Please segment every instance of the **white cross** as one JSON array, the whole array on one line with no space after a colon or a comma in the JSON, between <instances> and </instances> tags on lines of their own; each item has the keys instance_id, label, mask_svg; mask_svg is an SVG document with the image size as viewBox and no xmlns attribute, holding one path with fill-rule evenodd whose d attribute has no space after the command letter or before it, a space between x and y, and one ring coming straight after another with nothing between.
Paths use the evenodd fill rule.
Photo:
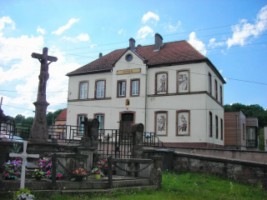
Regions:
<instances>
[{"instance_id":1,"label":"white cross","mask_svg":"<svg viewBox=\"0 0 267 200\"><path fill-rule=\"evenodd\" d=\"M25 187L25 172L27 160L27 158L39 158L39 154L27 154L27 143L29 142L25 141L23 143L23 152L21 153L10 153L9 156L12 157L18 157L22 158L22 164L20 185L20 189L26 188Z\"/></svg>"}]
</instances>

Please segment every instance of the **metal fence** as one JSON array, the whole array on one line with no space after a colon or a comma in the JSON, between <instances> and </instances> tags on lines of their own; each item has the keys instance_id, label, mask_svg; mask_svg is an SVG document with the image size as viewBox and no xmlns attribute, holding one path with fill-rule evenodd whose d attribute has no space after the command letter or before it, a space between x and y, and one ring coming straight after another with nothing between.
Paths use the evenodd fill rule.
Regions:
<instances>
[{"instance_id":1,"label":"metal fence","mask_svg":"<svg viewBox=\"0 0 267 200\"><path fill-rule=\"evenodd\" d=\"M105 157L110 156L114 158L131 158L134 149L133 140L133 135L130 133L126 133L122 132L118 129L98 129L98 151L100 155L104 155ZM48 131L49 139L64 143L79 142L84 134L84 126L59 125L52 125L48 127ZM30 127L16 126L15 123L2 123L1 121L0 126L1 135L0 133L0 140L3 140L3 138L12 140L16 139L27 139L30 135ZM144 132L143 137L143 142L144 146L159 147L163 147L163 144L157 136L152 132Z\"/></svg>"},{"instance_id":2,"label":"metal fence","mask_svg":"<svg viewBox=\"0 0 267 200\"><path fill-rule=\"evenodd\" d=\"M132 157L133 145L133 139L132 134L127 133L123 133L116 129L99 129L98 142L98 150L99 154L103 155L106 157L111 156L114 158L130 158Z\"/></svg>"},{"instance_id":3,"label":"metal fence","mask_svg":"<svg viewBox=\"0 0 267 200\"><path fill-rule=\"evenodd\" d=\"M144 146L155 147L164 147L162 140L161 142L158 136L155 136L157 135L153 132L144 132L143 137L143 142Z\"/></svg>"}]
</instances>

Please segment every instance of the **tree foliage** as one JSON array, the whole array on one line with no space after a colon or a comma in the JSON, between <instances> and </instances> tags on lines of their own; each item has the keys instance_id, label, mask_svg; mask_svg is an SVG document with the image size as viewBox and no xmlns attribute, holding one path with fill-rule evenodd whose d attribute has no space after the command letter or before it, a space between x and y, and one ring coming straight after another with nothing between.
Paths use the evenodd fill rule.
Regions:
<instances>
[{"instance_id":1,"label":"tree foliage","mask_svg":"<svg viewBox=\"0 0 267 200\"><path fill-rule=\"evenodd\" d=\"M60 114L63 109L60 109L54 112L48 112L48 114L46 116L47 121L47 125L49 126L54 124L55 120L59 114Z\"/></svg>"},{"instance_id":2,"label":"tree foliage","mask_svg":"<svg viewBox=\"0 0 267 200\"><path fill-rule=\"evenodd\" d=\"M251 105L245 105L238 103L237 103L230 105L228 104L224 106L225 112L237 112L242 111L245 115L247 117L254 117L258 118L259 123L259 127L261 128L265 126L267 126L267 110L264 110L264 108L257 104Z\"/></svg>"}]
</instances>

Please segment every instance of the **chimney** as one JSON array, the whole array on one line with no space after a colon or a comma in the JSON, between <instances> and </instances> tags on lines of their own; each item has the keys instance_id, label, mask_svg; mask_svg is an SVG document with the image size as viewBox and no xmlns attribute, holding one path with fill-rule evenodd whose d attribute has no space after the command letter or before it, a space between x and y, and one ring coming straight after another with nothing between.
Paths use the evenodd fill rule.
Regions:
<instances>
[{"instance_id":1,"label":"chimney","mask_svg":"<svg viewBox=\"0 0 267 200\"><path fill-rule=\"evenodd\" d=\"M99 58L101 58L103 56L101 52L99 54Z\"/></svg>"},{"instance_id":2,"label":"chimney","mask_svg":"<svg viewBox=\"0 0 267 200\"><path fill-rule=\"evenodd\" d=\"M133 51L135 50L135 40L132 38L130 38L129 41L129 49Z\"/></svg>"},{"instance_id":3,"label":"chimney","mask_svg":"<svg viewBox=\"0 0 267 200\"><path fill-rule=\"evenodd\" d=\"M161 35L157 33L155 35L155 46L154 50L157 51L161 50L160 49L163 45L163 39Z\"/></svg>"}]
</instances>

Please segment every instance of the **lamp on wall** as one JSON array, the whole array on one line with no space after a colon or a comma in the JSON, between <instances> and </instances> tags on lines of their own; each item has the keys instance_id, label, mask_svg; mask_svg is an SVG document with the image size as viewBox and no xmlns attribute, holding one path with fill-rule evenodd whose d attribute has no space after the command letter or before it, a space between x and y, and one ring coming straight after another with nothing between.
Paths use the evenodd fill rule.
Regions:
<instances>
[{"instance_id":1,"label":"lamp on wall","mask_svg":"<svg viewBox=\"0 0 267 200\"><path fill-rule=\"evenodd\" d=\"M128 108L130 104L130 100L128 99L126 99L125 102L126 109L128 110Z\"/></svg>"}]
</instances>

